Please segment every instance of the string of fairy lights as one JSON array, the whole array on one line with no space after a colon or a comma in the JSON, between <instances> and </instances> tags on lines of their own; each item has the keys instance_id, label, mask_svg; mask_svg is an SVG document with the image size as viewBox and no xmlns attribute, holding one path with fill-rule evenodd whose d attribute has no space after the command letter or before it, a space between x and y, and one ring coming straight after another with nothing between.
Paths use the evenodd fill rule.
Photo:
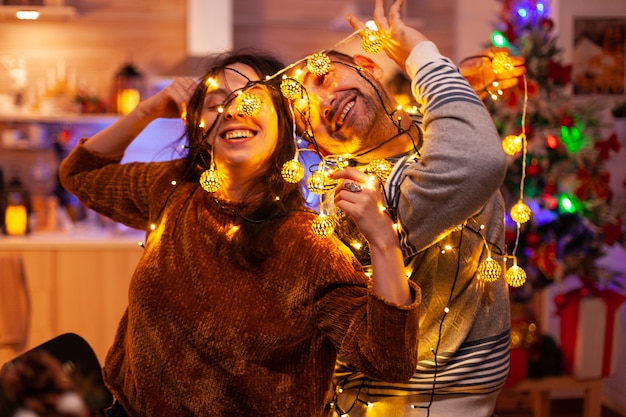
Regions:
<instances>
[{"instance_id":1,"label":"string of fairy lights","mask_svg":"<svg viewBox=\"0 0 626 417\"><path fill-rule=\"evenodd\" d=\"M305 171L298 154L307 148L298 147L299 140L295 127L295 115L298 101L309 101L306 89L298 80L300 69L296 68L291 76L286 73L304 62L308 71L317 76L326 75L334 63L327 54L357 35L361 37L361 46L366 53L375 54L383 50L385 33L370 27L356 31L329 49L311 54L260 81L251 81L243 88L236 91L216 108L221 115L229 103L234 99L238 114L247 117L254 117L261 109L261 100L248 89L281 76L280 91L288 101L294 125L295 156L283 164L281 174L286 182L297 183L303 180ZM508 156L523 152L519 200L510 211L510 216L517 224L517 236L512 253L508 254L505 248L498 248L493 242L488 242L483 233L485 226L477 223L475 219L469 219L451 232L448 238L455 232L460 232L458 242L447 244L440 242L442 256L460 247L464 229L481 236L485 246L485 259L479 264L476 277L480 283L494 282L502 276L502 268L506 268L504 276L508 286L519 287L526 282L526 273L517 263L516 253L521 225L530 219L531 211L523 201L527 146L524 125L528 96L526 78L522 77L524 84L524 99L522 121L522 132L518 135L507 135L502 142L503 150ZM312 225L313 233L322 239L331 236L338 224L346 224L341 222L342 211L333 209L332 191L338 183L329 176L333 172L348 166L353 155L319 155L320 159L317 169L312 171L306 182L307 189L312 193L320 196L319 211ZM484 88L491 100L497 100L504 92L498 80L506 79L508 74L512 75L516 66L506 50L502 49L495 54L478 56L489 61L497 79ZM216 193L224 182L224 176L217 168L210 148L210 162L199 178L200 186L208 193ZM370 175L370 181L378 181L383 187L392 170L392 164L384 159L374 159L369 162L363 171ZM341 417L347 417L349 410L341 410L336 401L343 388L337 384L332 405ZM402 227L393 207L380 207L391 216L398 234ZM359 233L360 238L349 244L356 250L367 248L367 242ZM219 86L212 76L204 80L208 93ZM400 118L393 120L393 114L387 114L398 128L398 134L388 140L409 132L400 126ZM431 348L435 358L435 377L437 373L439 341L436 348ZM445 307L440 323L440 341L444 321L449 311L449 307ZM414 114L415 108L398 107L409 115ZM405 271L408 279L412 274L412 265L408 264ZM492 256L494 251L504 260L500 262ZM305 134L314 140L312 132L305 129ZM239 228L234 224L229 233L235 233ZM451 300L456 280L455 276L450 293ZM436 378L431 386L433 396L436 383ZM150 229L155 230L158 226L151 224ZM460 253L458 253L458 263L460 268ZM353 67L359 74L361 69ZM360 401L357 394L355 404ZM172 185L176 186L177 182L172 180ZM416 154L419 159L419 153L416 148ZM423 408L431 410L429 405ZM238 217L247 220L243 215ZM203 120L200 127L204 127Z\"/></svg>"},{"instance_id":2,"label":"string of fairy lights","mask_svg":"<svg viewBox=\"0 0 626 417\"><path fill-rule=\"evenodd\" d=\"M330 49L314 53L286 67L274 75L266 77L265 81L281 76L280 91L289 100L292 114L294 113L295 102L308 99L305 88L297 79L301 69L296 69L293 76L286 75L287 71L306 61L306 69L316 76L322 76L328 73L333 63L327 53L357 35L361 35L361 46L366 53L375 54L383 49L383 32L368 28L353 33ZM331 214L331 208L325 195L336 186L336 182L330 179L330 174L336 170L346 167L351 155L321 156L319 164L307 179L307 187L310 193L321 195L319 213L312 226L316 236L327 237L333 234L337 223L336 214ZM488 282L496 281L501 275L502 265L493 258L489 243L483 236L487 255L478 268L478 279ZM258 114L261 104L260 99L252 93L242 89L236 92L235 98L238 114L252 117ZM518 266L515 254L517 247L517 240L514 251L504 257L505 277L508 284L515 287L522 286L526 279L526 275L522 268ZM492 68L498 79L504 78L516 68L506 50L502 50L490 56L480 56L490 59ZM300 147L296 146L295 156L283 165L281 173L284 180L291 183L299 183L304 177L305 170L299 159ZM528 221L531 214L529 207L523 202L524 180L525 166L522 168L522 179L520 183L520 200L511 208L510 215L517 225L517 235L519 236L520 225ZM205 191L212 193L217 191L223 182L223 175L216 168L215 163L211 160L209 168L202 173L200 183ZM525 165L526 137L522 121L522 133L518 135L509 135L504 138L502 144L504 152L510 156L522 151L525 155L520 160ZM374 159L364 170L383 185L391 171L391 165L386 159ZM494 81L485 88L491 98L496 101L502 93L499 81ZM209 87L217 87L214 78L207 78L206 82ZM527 98L527 92L525 87L524 118ZM224 112L224 106L219 106L218 112ZM512 262L512 267L506 268L507 262ZM294 141L298 140L294 128ZM395 227L401 228L398 221ZM312 137L311 132L306 133Z\"/></svg>"}]
</instances>

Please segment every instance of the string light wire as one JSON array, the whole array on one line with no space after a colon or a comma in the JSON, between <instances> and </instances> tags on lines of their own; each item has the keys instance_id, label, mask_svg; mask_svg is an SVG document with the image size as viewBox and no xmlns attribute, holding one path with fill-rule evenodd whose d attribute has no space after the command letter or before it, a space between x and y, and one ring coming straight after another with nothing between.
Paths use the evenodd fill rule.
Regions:
<instances>
[{"instance_id":1,"label":"string light wire","mask_svg":"<svg viewBox=\"0 0 626 417\"><path fill-rule=\"evenodd\" d=\"M528 88L527 79L524 74L522 78L524 87L524 97L521 120L522 146L522 155L521 159L522 169L520 183L520 187L519 200L522 201L524 197L524 188L526 176L526 168L527 164L526 160L527 156L526 120L528 100ZM519 241L521 234L521 224L516 222L516 236L514 246L512 252L512 256L515 257L519 243Z\"/></svg>"}]
</instances>

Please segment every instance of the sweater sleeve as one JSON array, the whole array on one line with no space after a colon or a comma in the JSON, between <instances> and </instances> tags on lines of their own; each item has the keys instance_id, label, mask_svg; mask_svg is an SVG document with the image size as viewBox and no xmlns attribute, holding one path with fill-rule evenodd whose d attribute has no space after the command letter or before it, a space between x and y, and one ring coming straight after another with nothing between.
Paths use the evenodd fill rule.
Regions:
<instances>
[{"instance_id":1,"label":"sweater sleeve","mask_svg":"<svg viewBox=\"0 0 626 417\"><path fill-rule=\"evenodd\" d=\"M373 379L394 382L406 381L414 374L417 363L419 316L421 301L420 287L409 281L413 303L408 306L393 303L374 293L371 279L365 287L365 277L358 263L344 246L344 259L341 249L325 253L325 267L336 277L331 285L322 285L319 297L314 301L318 328L328 335L338 349L338 355L347 360L357 369ZM346 264L345 258L353 261Z\"/></svg>"},{"instance_id":2,"label":"sweater sleeve","mask_svg":"<svg viewBox=\"0 0 626 417\"><path fill-rule=\"evenodd\" d=\"M422 123L423 137L420 160L409 165L404 172L398 204L399 215L413 245L419 250L429 246L479 211L501 186L506 170L506 159L497 130L488 111L454 64L447 58L442 56L432 42L427 41L419 44L414 48L406 62L407 71L412 78L412 88L419 107L418 122Z\"/></svg>"},{"instance_id":3,"label":"sweater sleeve","mask_svg":"<svg viewBox=\"0 0 626 417\"><path fill-rule=\"evenodd\" d=\"M148 194L157 177L163 170L159 163L139 163L121 164L119 159L112 159L86 149L82 144L87 140L82 138L77 145L61 163L59 169L60 182L66 190L73 194L87 207L115 221L136 229L143 230L147 228L149 213Z\"/></svg>"}]
</instances>

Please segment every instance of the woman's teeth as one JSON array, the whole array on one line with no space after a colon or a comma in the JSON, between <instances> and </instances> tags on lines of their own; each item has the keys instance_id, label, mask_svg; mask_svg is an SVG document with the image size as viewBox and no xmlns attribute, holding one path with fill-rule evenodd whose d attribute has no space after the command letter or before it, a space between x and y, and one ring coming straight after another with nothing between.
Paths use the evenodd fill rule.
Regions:
<instances>
[{"instance_id":1,"label":"woman's teeth","mask_svg":"<svg viewBox=\"0 0 626 417\"><path fill-rule=\"evenodd\" d=\"M255 135L255 133L249 130L232 130L234 131L229 131L224 134L224 139L230 140L234 139L238 139L251 137Z\"/></svg>"}]
</instances>

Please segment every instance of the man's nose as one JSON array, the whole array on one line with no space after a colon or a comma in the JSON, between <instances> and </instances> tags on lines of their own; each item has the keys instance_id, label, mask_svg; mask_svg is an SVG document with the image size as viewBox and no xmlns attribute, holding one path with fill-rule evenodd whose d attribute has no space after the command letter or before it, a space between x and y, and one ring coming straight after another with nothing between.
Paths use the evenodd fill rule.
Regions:
<instances>
[{"instance_id":1,"label":"man's nose","mask_svg":"<svg viewBox=\"0 0 626 417\"><path fill-rule=\"evenodd\" d=\"M322 118L327 119L332 116L332 111L335 100L335 96L332 94L326 94L328 95L324 96L320 103L320 113L322 117Z\"/></svg>"}]
</instances>

